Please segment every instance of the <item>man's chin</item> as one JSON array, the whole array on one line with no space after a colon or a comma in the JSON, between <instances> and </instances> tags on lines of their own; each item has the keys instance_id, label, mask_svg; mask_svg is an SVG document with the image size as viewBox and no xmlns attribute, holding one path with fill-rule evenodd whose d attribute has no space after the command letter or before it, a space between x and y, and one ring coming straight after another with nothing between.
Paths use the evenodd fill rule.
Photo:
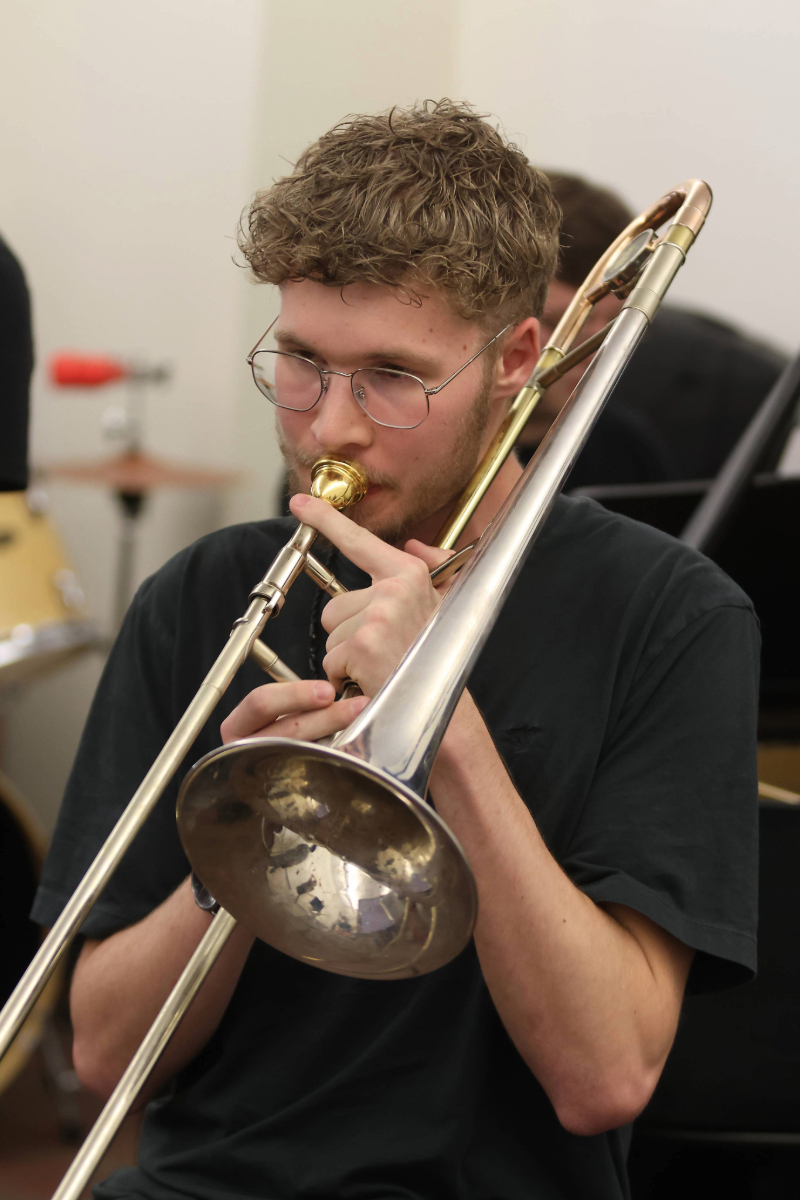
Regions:
<instances>
[{"instance_id":1,"label":"man's chin","mask_svg":"<svg viewBox=\"0 0 800 1200\"><path fill-rule=\"evenodd\" d=\"M356 523L387 543L402 548L409 539L418 538L426 542L431 542L445 521L461 488L459 486L450 497L413 497L404 504L399 496L386 497L391 502L380 505L370 506L369 497L348 514Z\"/></svg>"},{"instance_id":2,"label":"man's chin","mask_svg":"<svg viewBox=\"0 0 800 1200\"><path fill-rule=\"evenodd\" d=\"M395 544L401 540L407 540L406 532L410 523L410 514L402 510L407 506L402 505L397 494L379 486L374 492L371 488L363 501L349 511L347 515L357 524L388 543Z\"/></svg>"}]
</instances>

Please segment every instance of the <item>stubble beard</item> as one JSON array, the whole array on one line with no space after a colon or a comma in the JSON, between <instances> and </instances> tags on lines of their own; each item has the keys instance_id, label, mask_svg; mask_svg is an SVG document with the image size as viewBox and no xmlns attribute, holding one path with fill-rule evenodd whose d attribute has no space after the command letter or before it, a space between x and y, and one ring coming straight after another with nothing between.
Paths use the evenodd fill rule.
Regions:
<instances>
[{"instance_id":1,"label":"stubble beard","mask_svg":"<svg viewBox=\"0 0 800 1200\"><path fill-rule=\"evenodd\" d=\"M395 513L391 520L372 518L357 505L348 514L353 520L389 544L402 546L421 522L451 504L461 492L472 475L479 459L481 447L491 412L491 372L484 375L480 392L463 418L454 443L443 458L434 478L429 477L419 482L408 499L406 511ZM309 454L290 444L276 422L277 436L288 474L288 494L305 491L305 486L300 477L300 467L310 468L319 456ZM380 471L368 470L369 481L396 493L401 493L401 485L397 477Z\"/></svg>"}]
</instances>

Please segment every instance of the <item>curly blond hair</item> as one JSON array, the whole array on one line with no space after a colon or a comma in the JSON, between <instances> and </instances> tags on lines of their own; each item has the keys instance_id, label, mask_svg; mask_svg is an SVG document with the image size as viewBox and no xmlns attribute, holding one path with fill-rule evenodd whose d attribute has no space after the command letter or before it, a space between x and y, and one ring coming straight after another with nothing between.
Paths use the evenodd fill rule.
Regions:
<instances>
[{"instance_id":1,"label":"curly blond hair","mask_svg":"<svg viewBox=\"0 0 800 1200\"><path fill-rule=\"evenodd\" d=\"M240 224L239 245L257 280L277 284L311 278L340 288L354 282L373 282L396 287L410 302L419 302L419 283L439 289L463 318L501 325L540 313L557 258L559 211L546 176L469 105L443 99L375 115L355 115L336 125L301 155L292 173L256 195Z\"/></svg>"}]
</instances>

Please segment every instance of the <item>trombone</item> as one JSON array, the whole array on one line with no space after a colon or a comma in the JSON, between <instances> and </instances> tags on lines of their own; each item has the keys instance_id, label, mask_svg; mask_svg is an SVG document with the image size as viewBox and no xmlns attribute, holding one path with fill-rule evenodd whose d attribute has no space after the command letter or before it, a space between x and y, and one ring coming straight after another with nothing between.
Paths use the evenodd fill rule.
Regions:
<instances>
[{"instance_id":1,"label":"trombone","mask_svg":"<svg viewBox=\"0 0 800 1200\"><path fill-rule=\"evenodd\" d=\"M325 746L277 738L235 742L207 755L190 770L179 792L177 817L180 835L190 863L221 906L54 1196L59 1200L78 1197L238 921L271 945L322 969L372 979L404 978L430 971L455 957L471 937L477 911L476 889L469 865L455 838L425 799L430 768L462 690L524 561L587 437L705 221L712 195L704 182L692 179L666 194L631 222L606 251L580 288L437 539L437 546L452 550L547 387L592 352L595 358L505 502L478 542L459 551L432 573L438 581L461 572L393 674L351 725ZM81 924L235 674L249 656L278 681L296 678L260 638L269 618L280 610L292 584L304 570L330 596L346 590L310 552L317 532L302 523L251 594L248 606L187 710L0 1014L0 1054L4 1053ZM326 457L314 465L312 493L344 509L364 495L366 483L359 465ZM594 303L611 292L626 299L620 314L604 330L571 349Z\"/></svg>"}]
</instances>

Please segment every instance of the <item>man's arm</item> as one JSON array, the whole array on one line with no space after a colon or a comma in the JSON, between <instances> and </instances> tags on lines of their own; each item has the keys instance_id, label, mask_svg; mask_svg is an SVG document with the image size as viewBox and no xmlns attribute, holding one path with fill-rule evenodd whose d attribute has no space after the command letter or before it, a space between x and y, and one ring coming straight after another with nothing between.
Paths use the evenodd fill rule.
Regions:
<instances>
[{"instance_id":1,"label":"man's arm","mask_svg":"<svg viewBox=\"0 0 800 1200\"><path fill-rule=\"evenodd\" d=\"M86 940L73 975L70 998L74 1037L73 1054L77 1073L87 1087L105 1098L111 1093L209 925L211 917L196 906L188 877L168 899L141 921L100 941ZM223 724L221 731L225 744L241 736L281 736L315 740L349 725L366 702L362 697L333 703L334 691L328 682L308 680L290 684L270 684L255 690ZM160 1091L173 1075L195 1057L217 1029L238 981L254 938L238 926L177 1029L137 1103L138 1108Z\"/></svg>"},{"instance_id":2,"label":"man's arm","mask_svg":"<svg viewBox=\"0 0 800 1200\"><path fill-rule=\"evenodd\" d=\"M620 904L600 907L575 887L549 853L525 804L516 791L470 696L465 695L447 732L430 779L437 810L463 846L475 874L480 900L475 940L484 976L499 1014L516 1047L546 1091L562 1124L574 1134L595 1134L631 1121L644 1108L657 1082L673 1040L693 951L642 915Z\"/></svg>"},{"instance_id":3,"label":"man's arm","mask_svg":"<svg viewBox=\"0 0 800 1200\"><path fill-rule=\"evenodd\" d=\"M74 1035L73 1056L76 1072L86 1087L106 1099L111 1093L213 918L195 904L188 877L167 900L140 922L102 940L86 940L77 961L70 991L70 1004ZM172 1076L201 1050L217 1027L230 1000L254 939L240 926L235 929L204 984L172 1038L137 1101L135 1108L139 1108L162 1089Z\"/></svg>"},{"instance_id":4,"label":"man's arm","mask_svg":"<svg viewBox=\"0 0 800 1200\"><path fill-rule=\"evenodd\" d=\"M430 782L438 811L464 846L477 882L480 908L475 938L484 976L499 1014L518 1049L547 1092L563 1125L573 1133L594 1134L630 1121L643 1108L656 1084L674 1036L693 951L643 916L621 905L598 906L570 881L548 851L525 804L516 791L484 723L468 694L464 696L444 737ZM296 495L290 503L295 515L313 525L373 579L372 587L332 599L323 611L323 624L330 634L323 668L335 684L349 675L370 695L384 682L437 605L427 569L447 555L417 543L407 544L413 555L390 547L314 498Z\"/></svg>"}]
</instances>

